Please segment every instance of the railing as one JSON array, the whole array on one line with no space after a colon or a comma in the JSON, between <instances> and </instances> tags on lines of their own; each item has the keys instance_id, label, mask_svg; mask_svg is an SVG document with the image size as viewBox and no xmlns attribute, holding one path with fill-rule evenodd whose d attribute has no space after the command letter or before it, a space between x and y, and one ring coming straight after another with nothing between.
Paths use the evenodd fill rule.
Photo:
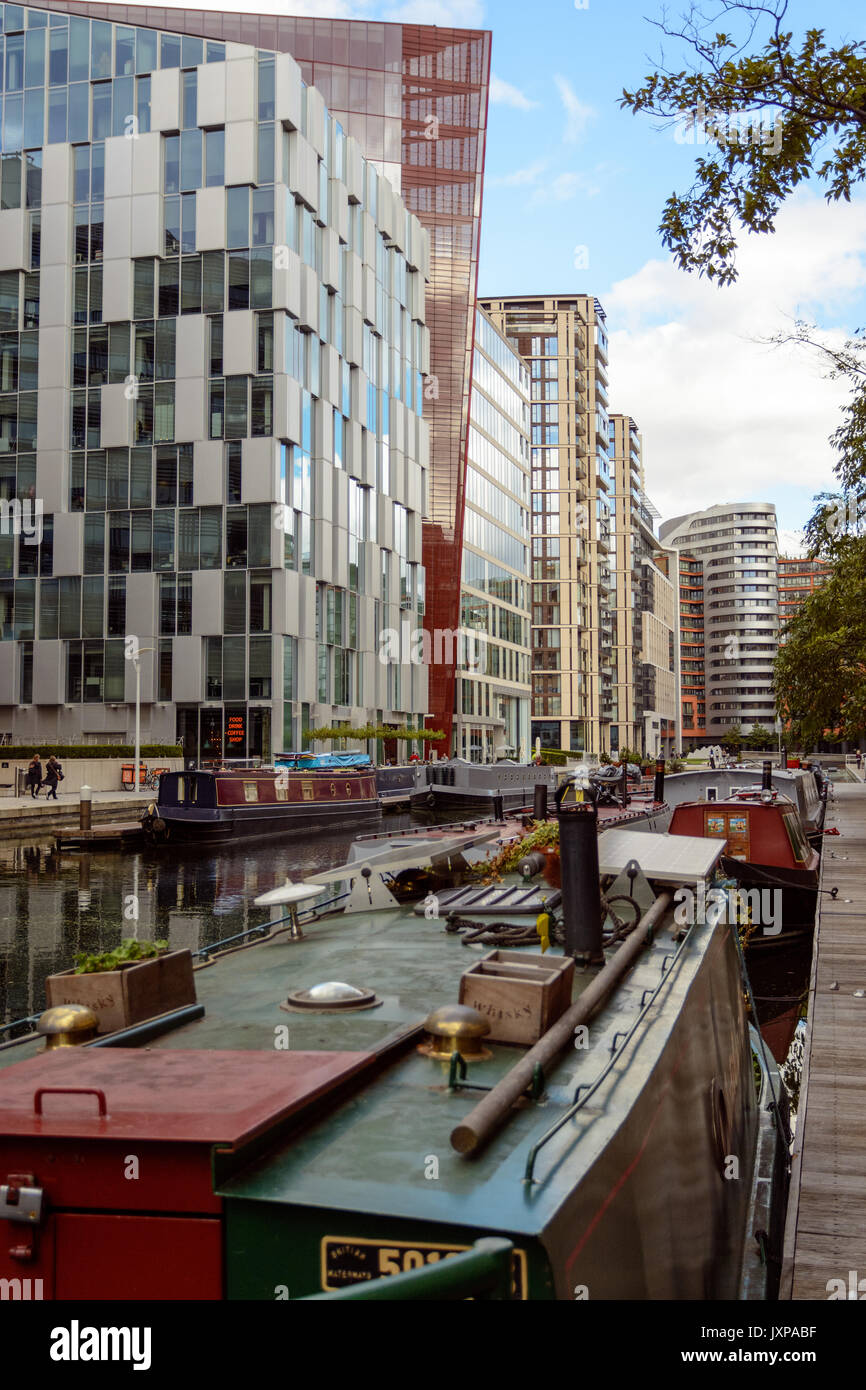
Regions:
<instances>
[{"instance_id":1,"label":"railing","mask_svg":"<svg viewBox=\"0 0 866 1390\"><path fill-rule=\"evenodd\" d=\"M415 1270L357 1283L336 1291L310 1296L305 1301L327 1300L334 1301L442 1301L472 1298L504 1301L512 1298L512 1271L513 1243L501 1237L488 1237L477 1241L473 1248Z\"/></svg>"}]
</instances>

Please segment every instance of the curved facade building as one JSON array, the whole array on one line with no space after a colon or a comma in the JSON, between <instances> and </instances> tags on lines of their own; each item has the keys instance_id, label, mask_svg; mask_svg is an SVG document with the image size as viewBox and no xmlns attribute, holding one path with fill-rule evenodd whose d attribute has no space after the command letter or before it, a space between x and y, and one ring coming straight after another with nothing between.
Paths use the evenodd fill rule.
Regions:
<instances>
[{"instance_id":1,"label":"curved facade building","mask_svg":"<svg viewBox=\"0 0 866 1390\"><path fill-rule=\"evenodd\" d=\"M660 539L665 546L683 551L702 563L704 586L706 737L709 742L719 741L732 726L739 725L747 733L755 724L772 725L775 718L773 666L778 644L777 527L774 504L748 502L737 504L723 504L668 520L660 526Z\"/></svg>"}]
</instances>

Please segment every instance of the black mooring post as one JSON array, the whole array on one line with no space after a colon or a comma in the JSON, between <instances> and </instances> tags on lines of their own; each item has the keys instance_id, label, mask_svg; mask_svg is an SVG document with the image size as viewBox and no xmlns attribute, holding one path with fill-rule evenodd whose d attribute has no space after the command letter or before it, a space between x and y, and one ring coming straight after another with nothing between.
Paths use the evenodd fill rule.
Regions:
<instances>
[{"instance_id":1,"label":"black mooring post","mask_svg":"<svg viewBox=\"0 0 866 1390\"><path fill-rule=\"evenodd\" d=\"M548 787L546 783L536 782L534 788L533 819L537 821L546 821L548 817Z\"/></svg>"},{"instance_id":2,"label":"black mooring post","mask_svg":"<svg viewBox=\"0 0 866 1390\"><path fill-rule=\"evenodd\" d=\"M788 756L787 749L783 747L781 754L780 765L782 770L788 770Z\"/></svg>"},{"instance_id":3,"label":"black mooring post","mask_svg":"<svg viewBox=\"0 0 866 1390\"><path fill-rule=\"evenodd\" d=\"M664 801L665 763L664 757L656 759L655 772L654 791L653 798L655 803L660 803Z\"/></svg>"},{"instance_id":4,"label":"black mooring post","mask_svg":"<svg viewBox=\"0 0 866 1390\"><path fill-rule=\"evenodd\" d=\"M622 765L621 786L620 791L622 808L627 807L629 801L628 788L628 765L625 761Z\"/></svg>"},{"instance_id":5,"label":"black mooring post","mask_svg":"<svg viewBox=\"0 0 866 1390\"><path fill-rule=\"evenodd\" d=\"M594 963L604 959L602 937L601 896L598 850L598 816L594 800L577 800L578 796L590 798L592 792L569 781L556 791L557 815L559 824L563 926L565 931L564 954Z\"/></svg>"},{"instance_id":6,"label":"black mooring post","mask_svg":"<svg viewBox=\"0 0 866 1390\"><path fill-rule=\"evenodd\" d=\"M763 760L762 766L763 770L762 779L762 790L772 790L773 785L772 780L772 760Z\"/></svg>"},{"instance_id":7,"label":"black mooring post","mask_svg":"<svg viewBox=\"0 0 866 1390\"><path fill-rule=\"evenodd\" d=\"M503 803L503 798L501 793L497 793L493 798L493 819L498 822L502 822L504 818Z\"/></svg>"}]
</instances>

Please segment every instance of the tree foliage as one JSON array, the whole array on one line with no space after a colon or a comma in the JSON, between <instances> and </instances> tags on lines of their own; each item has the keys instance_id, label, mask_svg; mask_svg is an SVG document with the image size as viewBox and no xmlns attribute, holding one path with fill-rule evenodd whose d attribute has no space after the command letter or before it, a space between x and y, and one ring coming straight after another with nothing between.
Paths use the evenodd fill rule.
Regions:
<instances>
[{"instance_id":1,"label":"tree foliage","mask_svg":"<svg viewBox=\"0 0 866 1390\"><path fill-rule=\"evenodd\" d=\"M855 742L866 734L866 544L861 538L851 537L836 546L836 556L832 576L810 596L786 627L775 670L777 699L782 716L790 721L804 743L814 743L828 736Z\"/></svg>"},{"instance_id":2,"label":"tree foliage","mask_svg":"<svg viewBox=\"0 0 866 1390\"><path fill-rule=\"evenodd\" d=\"M813 177L825 184L828 201L848 200L866 171L866 46L861 42L828 43L823 29L813 28L798 38L784 26L789 0L753 4L744 0L722 0L710 19L695 5L675 28L665 18L657 24L663 34L692 49L692 66L671 69L663 65L634 91L624 90L621 105L667 122L691 119L696 135L710 136L706 154L697 159L694 185L685 193L671 193L665 205L659 231L679 266L728 284L736 279L737 233L773 233L778 209L800 184ZM742 123L730 119L746 114L781 122L780 139L743 139Z\"/></svg>"},{"instance_id":3,"label":"tree foliage","mask_svg":"<svg viewBox=\"0 0 866 1390\"><path fill-rule=\"evenodd\" d=\"M727 285L735 281L738 235L774 233L778 211L798 186L811 179L823 184L828 202L848 201L866 175L866 43L859 41L830 42L820 27L796 36L786 24L789 0L720 0L711 18L695 4L677 26L663 18L656 27L689 51L689 67L660 65L634 92L624 91L621 105L665 122L690 120L693 134L705 141L689 191L669 195L658 231L679 267ZM822 351L830 376L847 379L851 389L840 424L831 437L840 492L818 494L816 509L805 530L810 553L833 561L833 577L806 600L786 630L775 673L777 703L794 736L810 743L829 735L850 740L866 735L866 358L866 334L860 329L840 347L825 342L815 327L802 323L774 341L799 341ZM773 140L756 139L754 122L747 138L735 138L743 114L772 122ZM722 743L730 749L741 732L731 728Z\"/></svg>"}]
</instances>

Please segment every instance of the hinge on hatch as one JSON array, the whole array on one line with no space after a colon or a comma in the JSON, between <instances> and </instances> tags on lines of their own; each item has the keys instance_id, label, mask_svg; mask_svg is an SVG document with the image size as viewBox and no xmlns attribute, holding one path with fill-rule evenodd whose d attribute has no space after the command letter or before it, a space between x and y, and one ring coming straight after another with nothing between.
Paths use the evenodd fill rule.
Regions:
<instances>
[{"instance_id":1,"label":"hinge on hatch","mask_svg":"<svg viewBox=\"0 0 866 1390\"><path fill-rule=\"evenodd\" d=\"M37 1229L42 1218L44 1193L36 1184L35 1174L10 1174L7 1183L0 1185L0 1219L23 1224L31 1228L20 1242L8 1248L11 1258L24 1262L31 1261L35 1257Z\"/></svg>"}]
</instances>

